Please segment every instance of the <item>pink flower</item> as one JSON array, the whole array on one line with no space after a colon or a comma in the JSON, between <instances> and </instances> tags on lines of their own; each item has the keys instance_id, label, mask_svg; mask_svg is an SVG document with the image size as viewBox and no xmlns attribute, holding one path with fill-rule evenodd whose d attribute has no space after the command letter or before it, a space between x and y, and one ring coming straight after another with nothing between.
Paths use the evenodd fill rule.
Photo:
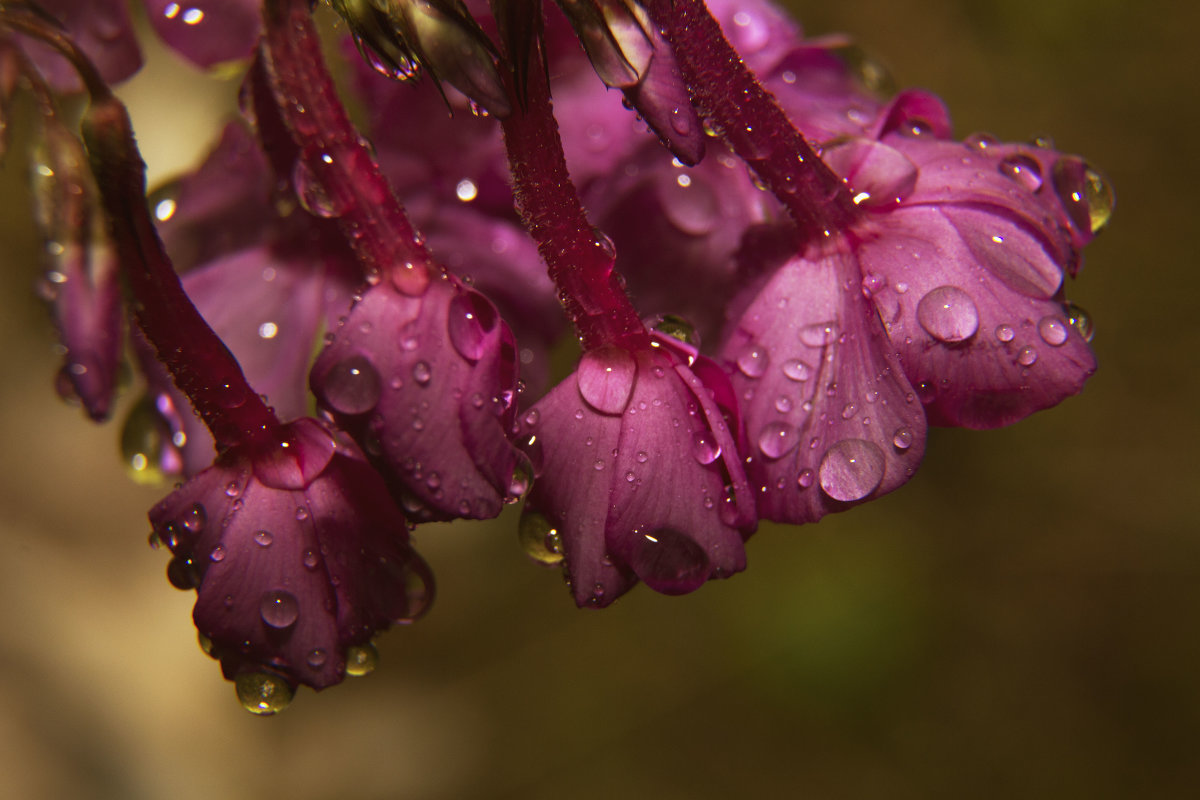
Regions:
<instances>
[{"instance_id":1,"label":"pink flower","mask_svg":"<svg viewBox=\"0 0 1200 800\"><path fill-rule=\"evenodd\" d=\"M174 554L167 575L177 588L198 590L193 617L211 655L220 661L226 678L243 684L240 676L279 676L292 688L301 683L320 690L343 680L349 649L368 645L373 635L395 623L409 623L430 604L434 588L428 567L409 545L407 522L388 496L380 478L353 448L338 442L314 420L303 419L284 427L268 446L238 445L150 510L156 538Z\"/></svg>"},{"instance_id":2,"label":"pink flower","mask_svg":"<svg viewBox=\"0 0 1200 800\"><path fill-rule=\"evenodd\" d=\"M532 555L549 564L561 561L578 606L602 607L609 604L640 580L665 595L691 592L710 579L727 577L745 568L744 541L756 528L752 497L738 455L736 416L731 413L728 383L720 369L682 344L658 335L652 347L632 352L611 346L585 353L575 373L558 385L524 416L523 434L537 474L522 520L522 534Z\"/></svg>"}]
</instances>

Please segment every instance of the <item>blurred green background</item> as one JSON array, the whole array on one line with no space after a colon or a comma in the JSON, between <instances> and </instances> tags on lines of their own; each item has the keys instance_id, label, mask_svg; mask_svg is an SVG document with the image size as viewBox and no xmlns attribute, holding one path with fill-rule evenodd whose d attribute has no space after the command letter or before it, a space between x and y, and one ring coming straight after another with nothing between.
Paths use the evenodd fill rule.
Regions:
<instances>
[{"instance_id":1,"label":"blurred green background","mask_svg":"<svg viewBox=\"0 0 1200 800\"><path fill-rule=\"evenodd\" d=\"M9 348L0 362L0 770L5 796L36 798L643 798L1194 797L1200 784L1200 527L1194 519L1198 469L1196 188L1200 182L1195 144L1200 87L1193 39L1200 22L1197 5L1107 0L799 0L793 4L810 34L846 30L891 66L900 86L927 86L947 99L960 135L982 129L1011 140L1047 133L1108 173L1119 196L1114 223L1090 248L1072 297L1095 315L1100 369L1081 396L1003 432L935 431L919 476L895 495L801 530L764 526L750 544L748 573L677 599L638 589L603 614L575 611L558 576L528 563L516 544L512 513L495 523L422 527L417 542L439 576L440 599L429 618L383 637L377 673L318 695L304 689L283 716L265 720L246 714L197 644L189 616L193 595L174 591L164 579L165 555L147 548L145 511L163 492L130 484L117 462L118 426L94 427L53 396L52 326L32 290L38 271L20 158L10 156L0 175L0 339ZM201 151L235 85L200 78L167 61L128 88L148 161L159 178L184 168Z\"/></svg>"}]
</instances>

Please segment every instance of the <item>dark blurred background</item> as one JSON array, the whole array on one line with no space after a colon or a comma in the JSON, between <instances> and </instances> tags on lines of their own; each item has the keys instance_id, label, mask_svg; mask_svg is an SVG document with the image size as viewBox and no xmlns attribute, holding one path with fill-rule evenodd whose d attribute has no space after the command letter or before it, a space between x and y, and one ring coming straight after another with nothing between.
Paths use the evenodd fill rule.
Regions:
<instances>
[{"instance_id":1,"label":"dark blurred background","mask_svg":"<svg viewBox=\"0 0 1200 800\"><path fill-rule=\"evenodd\" d=\"M575 611L558 576L529 564L516 544L513 513L494 523L422 527L417 542L439 575L439 604L420 624L383 636L377 673L319 695L302 690L290 710L273 719L252 718L195 643L190 594L174 591L164 579L165 555L147 548L145 511L165 490L134 486L116 461L119 426L94 427L53 395L52 328L32 289L38 272L21 161L13 153L0 173L0 339L9 349L0 361L0 770L5 796L39 798L431 798L976 797L1194 797L1200 784L1200 526L1195 522L1197 465L1197 132L1199 6L1154 0L1135 6L1115 0L799 0L793 4L810 34L846 31L891 66L899 85L929 87L947 99L960 136L979 129L1015 140L1049 132L1062 150L1081 153L1110 176L1119 200L1112 226L1091 247L1071 297L1095 315L1100 369L1082 395L1005 431L935 431L919 476L890 497L799 530L764 526L750 544L748 573L676 599L639 589L602 614ZM201 151L235 85L203 78L164 60L127 89L152 171L160 178L185 168Z\"/></svg>"}]
</instances>

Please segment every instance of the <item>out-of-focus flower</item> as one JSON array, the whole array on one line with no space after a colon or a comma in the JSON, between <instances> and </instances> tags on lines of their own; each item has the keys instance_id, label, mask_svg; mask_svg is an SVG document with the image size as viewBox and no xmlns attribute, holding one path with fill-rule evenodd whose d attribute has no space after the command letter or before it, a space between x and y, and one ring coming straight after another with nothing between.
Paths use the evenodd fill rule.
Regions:
<instances>
[{"instance_id":1,"label":"out-of-focus flower","mask_svg":"<svg viewBox=\"0 0 1200 800\"><path fill-rule=\"evenodd\" d=\"M274 713L299 683L320 689L340 682L346 674L361 674L373 635L395 623L409 623L426 609L434 591L429 569L410 546L405 518L391 501L380 478L352 446L336 442L331 434L310 418L284 426L268 444L234 446L150 511L155 540L167 545L173 555L167 574L177 588L198 590L194 619L207 651L220 662L226 678L235 681L248 708L259 713Z\"/></svg>"},{"instance_id":2,"label":"out-of-focus flower","mask_svg":"<svg viewBox=\"0 0 1200 800\"><path fill-rule=\"evenodd\" d=\"M123 326L117 259L80 142L53 113L43 117L43 132L32 172L35 203L35 219L42 234L46 271L41 285L43 297L50 302L63 351L63 364L56 383L61 396L79 401L92 419L102 421L109 415L118 378Z\"/></svg>"},{"instance_id":3,"label":"out-of-focus flower","mask_svg":"<svg viewBox=\"0 0 1200 800\"><path fill-rule=\"evenodd\" d=\"M729 577L745 567L744 539L755 530L754 502L738 456L737 420L727 403L733 399L724 373L685 345L660 335L651 347L632 352L613 346L586 352L576 370L530 410L523 419L523 434L537 474L520 526L527 551L543 563L561 563L578 605L600 607L610 604L640 579L657 591L672 595L692 592L709 579Z\"/></svg>"}]
</instances>

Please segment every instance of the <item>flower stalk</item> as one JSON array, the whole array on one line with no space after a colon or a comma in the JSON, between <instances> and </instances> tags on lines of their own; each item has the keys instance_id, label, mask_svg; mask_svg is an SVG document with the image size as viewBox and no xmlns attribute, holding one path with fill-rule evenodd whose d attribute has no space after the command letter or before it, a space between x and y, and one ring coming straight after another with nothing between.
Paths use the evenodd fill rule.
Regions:
<instances>
[{"instance_id":1,"label":"flower stalk","mask_svg":"<svg viewBox=\"0 0 1200 800\"><path fill-rule=\"evenodd\" d=\"M702 118L717 131L787 209L805 241L848 228L860 213L846 184L823 162L733 48L701 0L649 0L647 11L672 48L687 86Z\"/></svg>"},{"instance_id":2,"label":"flower stalk","mask_svg":"<svg viewBox=\"0 0 1200 800\"><path fill-rule=\"evenodd\" d=\"M518 87L513 73L506 70L505 83L513 100L513 113L501 122L513 177L516 205L547 266L548 271L559 292L559 298L576 329L585 352L611 344L630 350L649 346L649 336L614 269L615 251L609 238L592 226L570 179L553 110L540 47L532 49L525 87Z\"/></svg>"}]
</instances>

